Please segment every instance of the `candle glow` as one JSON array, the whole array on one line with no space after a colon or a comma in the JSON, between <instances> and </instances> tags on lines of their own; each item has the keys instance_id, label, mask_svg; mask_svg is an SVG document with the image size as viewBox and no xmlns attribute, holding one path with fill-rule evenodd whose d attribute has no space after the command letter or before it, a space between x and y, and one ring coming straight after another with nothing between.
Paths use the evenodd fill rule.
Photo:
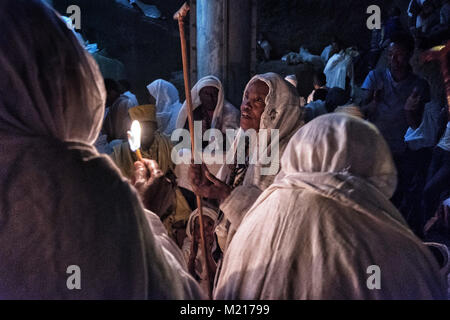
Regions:
<instances>
[{"instance_id":1,"label":"candle glow","mask_svg":"<svg viewBox=\"0 0 450 320\"><path fill-rule=\"evenodd\" d=\"M128 133L128 139L130 147L130 149L134 152L135 152L140 149L141 141L141 127L139 121L136 120L132 122L131 129Z\"/></svg>"}]
</instances>

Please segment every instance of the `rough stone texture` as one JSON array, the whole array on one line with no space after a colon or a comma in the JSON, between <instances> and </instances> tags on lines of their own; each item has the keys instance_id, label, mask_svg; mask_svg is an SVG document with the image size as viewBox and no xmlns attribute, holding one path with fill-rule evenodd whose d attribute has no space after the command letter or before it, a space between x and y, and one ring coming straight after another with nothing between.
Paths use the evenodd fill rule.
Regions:
<instances>
[{"instance_id":1,"label":"rough stone texture","mask_svg":"<svg viewBox=\"0 0 450 320\"><path fill-rule=\"evenodd\" d=\"M330 43L333 35L339 36L348 46L356 45L360 48L368 49L371 33L366 26L366 21L369 16L366 12L369 5L379 5L383 16L395 5L402 9L402 19L406 25L407 16L406 11L409 0L342 0L338 1L330 0L259 0L258 5L258 30L266 35L273 47L274 58L280 58L284 54L291 51L298 52L301 45L307 48L314 54L320 54L324 47Z\"/></svg>"},{"instance_id":2,"label":"rough stone texture","mask_svg":"<svg viewBox=\"0 0 450 320\"><path fill-rule=\"evenodd\" d=\"M119 60L124 64L127 76L141 103L147 102L145 86L155 79L160 78L170 80L172 73L182 69L178 24L172 18L173 14L182 4L184 0L156 1L143 1L152 4L156 4L166 18L165 20L148 18L135 9L130 9L118 4L113 0L53 0L54 8L63 14L69 5L78 5L81 9L82 16L81 21L81 32L88 41L98 43L99 49L106 49L109 57Z\"/></svg>"}]
</instances>

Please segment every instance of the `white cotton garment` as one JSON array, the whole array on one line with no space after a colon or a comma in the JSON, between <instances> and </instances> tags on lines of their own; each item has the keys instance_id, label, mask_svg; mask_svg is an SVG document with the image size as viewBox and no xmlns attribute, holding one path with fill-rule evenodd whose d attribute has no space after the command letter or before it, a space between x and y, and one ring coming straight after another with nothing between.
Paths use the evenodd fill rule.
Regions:
<instances>
[{"instance_id":1,"label":"white cotton garment","mask_svg":"<svg viewBox=\"0 0 450 320\"><path fill-rule=\"evenodd\" d=\"M147 88L150 94L155 98L156 102L156 115L158 126L160 132L169 137L176 128L176 123L180 110L182 106L179 100L179 95L178 91L175 86L171 83L162 79L157 79L148 85Z\"/></svg>"},{"instance_id":2,"label":"white cotton garment","mask_svg":"<svg viewBox=\"0 0 450 320\"><path fill-rule=\"evenodd\" d=\"M230 103L225 100L223 87L221 82L216 76L205 76L198 81L191 90L193 109L194 110L201 105L200 94L201 89L209 86L217 88L219 90L217 104L215 108L211 125L211 128L217 129L224 133L225 133L226 129L235 129L239 128L240 118L240 111ZM177 118L176 128L184 128L188 114L186 101L185 100Z\"/></svg>"},{"instance_id":3,"label":"white cotton garment","mask_svg":"<svg viewBox=\"0 0 450 320\"><path fill-rule=\"evenodd\" d=\"M225 201L221 203L220 208L223 211L225 219L217 226L216 231L222 251L226 251L227 246L248 210L253 204L260 194L271 184L280 170L279 161L289 140L304 123L304 110L298 106L298 94L295 88L289 84L280 76L274 73L268 73L254 76L247 85L244 91L244 95L251 83L257 80L263 81L269 88L269 92L266 98L266 106L260 121L260 129L270 130L275 129L279 131L278 154L272 147L271 140L268 140L267 145L261 145L262 154L272 155L272 160L269 165L262 164L259 160L253 164L250 163L241 186L236 187ZM226 182L229 178L232 168L225 164L218 173L217 177L221 180ZM245 132L240 129L230 150L232 154L232 158L236 156L237 143ZM275 171L270 174L267 170L268 166ZM228 221L232 224L227 228Z\"/></svg>"},{"instance_id":4,"label":"white cotton garment","mask_svg":"<svg viewBox=\"0 0 450 320\"><path fill-rule=\"evenodd\" d=\"M427 299L445 299L445 283L440 274L437 262L430 252L410 230L401 215L389 201L396 187L396 170L386 142L374 126L363 120L343 114L330 114L319 117L301 128L291 139L281 160L282 169L272 185L262 194L244 218L226 252L222 269L214 295L215 299Z\"/></svg>"},{"instance_id":5,"label":"white cotton garment","mask_svg":"<svg viewBox=\"0 0 450 320\"><path fill-rule=\"evenodd\" d=\"M131 105L133 105L128 108L131 108L135 106L138 106L139 104L137 99L135 95L129 91L127 91L122 94L124 95L130 99L131 101Z\"/></svg>"},{"instance_id":6,"label":"white cotton garment","mask_svg":"<svg viewBox=\"0 0 450 320\"><path fill-rule=\"evenodd\" d=\"M37 0L2 0L0 4L0 75L0 238L0 299L195 299L204 297L195 281L185 270L181 253L177 256L170 252L170 245L160 237L161 226L148 222L136 191L120 174L118 169L108 157L99 155L93 145L100 131L106 94L100 72L92 57L82 48L73 34L53 9ZM75 270L79 270L81 290L69 290L78 283L71 276L78 277ZM14 18L17 12L21 12L21 19Z\"/></svg>"},{"instance_id":7,"label":"white cotton garment","mask_svg":"<svg viewBox=\"0 0 450 320\"><path fill-rule=\"evenodd\" d=\"M358 56L358 52L352 48L347 48L345 51L343 50L339 53L333 55L328 61L325 67L323 72L326 76L327 80L326 86L329 88L338 87L346 90L346 78L349 76L352 87L354 82L354 68L353 61L354 57Z\"/></svg>"}]
</instances>

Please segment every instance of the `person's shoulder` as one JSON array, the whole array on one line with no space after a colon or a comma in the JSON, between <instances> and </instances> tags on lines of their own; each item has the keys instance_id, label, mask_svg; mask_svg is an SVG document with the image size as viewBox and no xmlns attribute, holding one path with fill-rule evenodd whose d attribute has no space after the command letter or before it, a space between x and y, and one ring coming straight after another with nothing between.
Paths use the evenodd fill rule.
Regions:
<instances>
[{"instance_id":1,"label":"person's shoulder","mask_svg":"<svg viewBox=\"0 0 450 320\"><path fill-rule=\"evenodd\" d=\"M368 73L364 82L362 86L363 89L371 89L369 88L373 86L378 82L384 81L383 80L385 77L386 79L386 71L383 69L376 69L372 70Z\"/></svg>"}]
</instances>

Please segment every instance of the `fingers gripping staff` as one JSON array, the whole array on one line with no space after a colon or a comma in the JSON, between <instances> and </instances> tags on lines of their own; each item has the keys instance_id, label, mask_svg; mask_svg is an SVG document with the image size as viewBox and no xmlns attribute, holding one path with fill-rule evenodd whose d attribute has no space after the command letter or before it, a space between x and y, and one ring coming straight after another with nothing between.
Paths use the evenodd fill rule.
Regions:
<instances>
[{"instance_id":1,"label":"fingers gripping staff","mask_svg":"<svg viewBox=\"0 0 450 320\"><path fill-rule=\"evenodd\" d=\"M184 3L182 7L174 14L174 20L178 20L180 36L182 55L183 68L183 72L185 91L188 114L188 121L190 133L191 140L192 156L194 160L195 147L194 142L195 141L194 136L193 111L191 92L189 84L188 65L187 58L187 54L186 41L184 29L184 22L183 20L189 11L189 7L187 3ZM204 231L202 205L202 201L201 197L197 193L196 198L197 202L197 206L199 209L199 215L200 233L202 253L203 263L206 271L206 275L209 283L211 283L211 276L210 271L208 267L207 258L206 245ZM208 293L210 298L212 294L211 288L212 287L208 286Z\"/></svg>"}]
</instances>

